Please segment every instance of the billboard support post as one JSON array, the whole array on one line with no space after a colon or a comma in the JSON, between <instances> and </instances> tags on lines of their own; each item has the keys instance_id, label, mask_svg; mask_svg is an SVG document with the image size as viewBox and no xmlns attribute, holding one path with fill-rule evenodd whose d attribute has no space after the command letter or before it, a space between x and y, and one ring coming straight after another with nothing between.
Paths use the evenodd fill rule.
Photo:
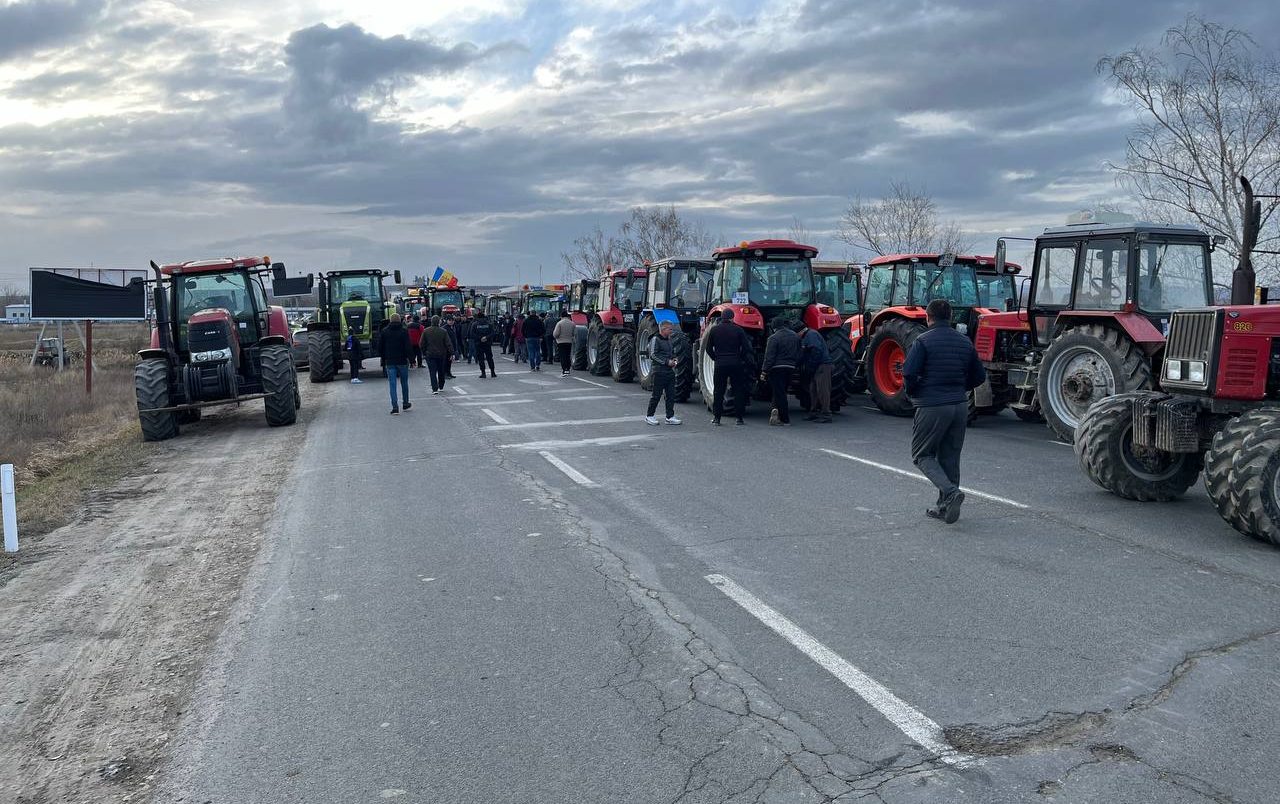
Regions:
<instances>
[{"instance_id":1,"label":"billboard support post","mask_svg":"<svg viewBox=\"0 0 1280 804\"><path fill-rule=\"evenodd\" d=\"M63 371L66 359L65 355L64 332L63 321L59 320L57 323L57 338L58 342L57 355L57 373Z\"/></svg>"},{"instance_id":2,"label":"billboard support post","mask_svg":"<svg viewBox=\"0 0 1280 804\"><path fill-rule=\"evenodd\" d=\"M93 339L92 320L85 320L85 346L86 350L85 361L85 390L86 396L92 396L93 364L93 348L92 350Z\"/></svg>"}]
</instances>

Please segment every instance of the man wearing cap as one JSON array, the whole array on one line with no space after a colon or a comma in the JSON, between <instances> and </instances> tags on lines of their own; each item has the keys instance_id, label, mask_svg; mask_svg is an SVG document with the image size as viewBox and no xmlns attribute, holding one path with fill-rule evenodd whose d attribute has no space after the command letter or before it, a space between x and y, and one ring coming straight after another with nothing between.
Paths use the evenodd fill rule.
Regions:
<instances>
[{"instance_id":1,"label":"man wearing cap","mask_svg":"<svg viewBox=\"0 0 1280 804\"><path fill-rule=\"evenodd\" d=\"M986 379L985 370L970 339L951 327L951 305L944 299L933 299L925 309L929 328L915 340L905 360L902 372L906 390L915 406L912 442L912 461L939 490L938 503L925 514L952 524L957 521L964 495L960 488L960 460L968 419L968 391L981 385Z\"/></svg>"},{"instance_id":2,"label":"man wearing cap","mask_svg":"<svg viewBox=\"0 0 1280 804\"><path fill-rule=\"evenodd\" d=\"M743 417L747 401L746 396L747 370L753 359L753 347L745 331L735 323L733 309L725 309L719 322L713 326L707 338L707 354L714 360L713 391L713 424L719 426L721 422L726 384L731 383L734 395L734 414L738 425L745 424Z\"/></svg>"}]
</instances>

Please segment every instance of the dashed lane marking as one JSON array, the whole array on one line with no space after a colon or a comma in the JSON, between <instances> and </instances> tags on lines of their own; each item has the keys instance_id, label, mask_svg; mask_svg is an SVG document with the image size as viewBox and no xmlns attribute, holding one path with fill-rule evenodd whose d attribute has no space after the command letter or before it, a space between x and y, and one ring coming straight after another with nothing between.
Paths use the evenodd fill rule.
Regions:
<instances>
[{"instance_id":1,"label":"dashed lane marking","mask_svg":"<svg viewBox=\"0 0 1280 804\"><path fill-rule=\"evenodd\" d=\"M821 451L830 455L896 474L929 483L930 481L923 475L888 465L825 448L820 448ZM1021 509L1028 510L1030 506L1013 500L962 486L961 489L965 494Z\"/></svg>"},{"instance_id":2,"label":"dashed lane marking","mask_svg":"<svg viewBox=\"0 0 1280 804\"><path fill-rule=\"evenodd\" d=\"M521 443L497 445L504 449L533 450L566 449L594 446L611 446L648 440L656 437L648 434L635 435L567 440L549 440Z\"/></svg>"},{"instance_id":3,"label":"dashed lane marking","mask_svg":"<svg viewBox=\"0 0 1280 804\"><path fill-rule=\"evenodd\" d=\"M546 460L558 469L576 483L584 487L593 488L598 487L596 483L592 481L580 472L551 453L547 451L540 451L539 454Z\"/></svg>"},{"instance_id":4,"label":"dashed lane marking","mask_svg":"<svg viewBox=\"0 0 1280 804\"><path fill-rule=\"evenodd\" d=\"M487 408L481 408L481 412L485 414L494 421L499 424L510 424L510 421L504 418L495 412Z\"/></svg>"},{"instance_id":5,"label":"dashed lane marking","mask_svg":"<svg viewBox=\"0 0 1280 804\"><path fill-rule=\"evenodd\" d=\"M624 423L628 422L637 423L642 420L636 415L593 419L566 420L534 422L507 425L485 426L480 429L485 431L502 430L536 429L540 428L602 424Z\"/></svg>"},{"instance_id":6,"label":"dashed lane marking","mask_svg":"<svg viewBox=\"0 0 1280 804\"><path fill-rule=\"evenodd\" d=\"M452 386L454 392L463 395L468 395L469 392L462 388L458 386Z\"/></svg>"},{"instance_id":7,"label":"dashed lane marking","mask_svg":"<svg viewBox=\"0 0 1280 804\"><path fill-rule=\"evenodd\" d=\"M614 399L618 399L617 395L609 394L602 394L600 395L566 396L558 397L553 397L551 401L574 401L591 400Z\"/></svg>"},{"instance_id":8,"label":"dashed lane marking","mask_svg":"<svg viewBox=\"0 0 1280 804\"><path fill-rule=\"evenodd\" d=\"M591 385L601 388L609 388L610 386L580 377L572 376L572 379Z\"/></svg>"},{"instance_id":9,"label":"dashed lane marking","mask_svg":"<svg viewBox=\"0 0 1280 804\"><path fill-rule=\"evenodd\" d=\"M896 696L893 692L830 649L794 623L726 576L712 573L704 578L771 630L783 638L852 690L881 714L910 739L948 764L960 766L975 764L978 760L973 756L959 752L947 742L940 725Z\"/></svg>"},{"instance_id":10,"label":"dashed lane marking","mask_svg":"<svg viewBox=\"0 0 1280 804\"><path fill-rule=\"evenodd\" d=\"M481 401L464 402L456 403L457 407L469 407L473 406L477 407L495 405L520 404L533 402L535 400L525 398L519 399L505 399Z\"/></svg>"},{"instance_id":11,"label":"dashed lane marking","mask_svg":"<svg viewBox=\"0 0 1280 804\"><path fill-rule=\"evenodd\" d=\"M535 379L520 379L518 382L531 385L540 386L552 386L557 384L556 382L547 380Z\"/></svg>"}]
</instances>

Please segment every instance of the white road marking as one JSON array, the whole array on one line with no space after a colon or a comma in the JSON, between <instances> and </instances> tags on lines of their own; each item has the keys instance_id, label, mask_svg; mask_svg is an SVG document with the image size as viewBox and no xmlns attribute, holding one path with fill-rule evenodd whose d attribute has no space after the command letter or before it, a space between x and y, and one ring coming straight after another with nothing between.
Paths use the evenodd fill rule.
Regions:
<instances>
[{"instance_id":1,"label":"white road marking","mask_svg":"<svg viewBox=\"0 0 1280 804\"><path fill-rule=\"evenodd\" d=\"M1061 441L1053 439L1049 439L1048 442L1049 443L1061 446L1069 447L1074 449L1074 444Z\"/></svg>"},{"instance_id":2,"label":"white road marking","mask_svg":"<svg viewBox=\"0 0 1280 804\"><path fill-rule=\"evenodd\" d=\"M546 451L540 451L540 455L576 483L582 486L592 488L599 487L592 481L584 475L551 453Z\"/></svg>"},{"instance_id":3,"label":"white road marking","mask_svg":"<svg viewBox=\"0 0 1280 804\"><path fill-rule=\"evenodd\" d=\"M636 423L642 420L636 415L594 419L566 420L523 423L507 425L494 425L481 427L483 431L504 430L531 429L549 427L576 426L582 425L622 423L628 422Z\"/></svg>"},{"instance_id":4,"label":"white road marking","mask_svg":"<svg viewBox=\"0 0 1280 804\"><path fill-rule=\"evenodd\" d=\"M801 628L729 578L718 574L710 574L704 578L761 622L834 676L857 694L914 742L948 764L961 766L977 763L976 757L959 752L948 743L939 724L897 697L894 693L821 643Z\"/></svg>"},{"instance_id":5,"label":"white road marking","mask_svg":"<svg viewBox=\"0 0 1280 804\"><path fill-rule=\"evenodd\" d=\"M610 386L580 377L574 376L571 375L572 379L591 385L601 388L609 388Z\"/></svg>"},{"instance_id":6,"label":"white road marking","mask_svg":"<svg viewBox=\"0 0 1280 804\"><path fill-rule=\"evenodd\" d=\"M481 406L498 405L531 403L535 400L525 398L519 399L506 399L486 401L460 402L455 405L461 407L468 406Z\"/></svg>"},{"instance_id":7,"label":"white road marking","mask_svg":"<svg viewBox=\"0 0 1280 804\"><path fill-rule=\"evenodd\" d=\"M469 392L458 386L452 386L453 390L457 393L461 395L467 395Z\"/></svg>"},{"instance_id":8,"label":"white road marking","mask_svg":"<svg viewBox=\"0 0 1280 804\"><path fill-rule=\"evenodd\" d=\"M612 437L591 438L574 440L549 440L511 444L502 444L497 446L506 449L539 450L586 447L591 446L611 446L648 440L654 438L654 435L644 434L642 435L635 435Z\"/></svg>"},{"instance_id":9,"label":"white road marking","mask_svg":"<svg viewBox=\"0 0 1280 804\"><path fill-rule=\"evenodd\" d=\"M921 481L930 482L924 475L833 450L825 448L820 448L821 451L834 456ZM962 486L961 489L965 494L1014 507L1020 509L1028 510L1030 506L1013 500Z\"/></svg>"},{"instance_id":10,"label":"white road marking","mask_svg":"<svg viewBox=\"0 0 1280 804\"><path fill-rule=\"evenodd\" d=\"M553 397L551 401L568 401L589 400L612 399L620 398L615 395L608 394L606 395L595 395L573 396Z\"/></svg>"},{"instance_id":11,"label":"white road marking","mask_svg":"<svg viewBox=\"0 0 1280 804\"><path fill-rule=\"evenodd\" d=\"M515 393L494 393L490 394L474 394L470 395L473 400L478 399L483 399L507 397L514 397L519 395Z\"/></svg>"},{"instance_id":12,"label":"white road marking","mask_svg":"<svg viewBox=\"0 0 1280 804\"><path fill-rule=\"evenodd\" d=\"M541 380L537 379L522 379L517 382L530 385L541 386L552 386L557 384L553 381Z\"/></svg>"},{"instance_id":13,"label":"white road marking","mask_svg":"<svg viewBox=\"0 0 1280 804\"><path fill-rule=\"evenodd\" d=\"M485 414L498 424L509 424L511 422L488 408L481 408L481 412Z\"/></svg>"}]
</instances>

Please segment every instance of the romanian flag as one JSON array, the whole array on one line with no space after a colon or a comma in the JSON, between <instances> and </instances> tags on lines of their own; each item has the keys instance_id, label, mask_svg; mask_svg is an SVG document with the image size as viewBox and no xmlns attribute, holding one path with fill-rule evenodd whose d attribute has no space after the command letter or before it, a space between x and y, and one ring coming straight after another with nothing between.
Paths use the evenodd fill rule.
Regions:
<instances>
[{"instance_id":1,"label":"romanian flag","mask_svg":"<svg viewBox=\"0 0 1280 804\"><path fill-rule=\"evenodd\" d=\"M456 276L450 272L440 269L440 273L433 279L437 286L441 286L449 288L455 288L458 284L458 280Z\"/></svg>"},{"instance_id":2,"label":"romanian flag","mask_svg":"<svg viewBox=\"0 0 1280 804\"><path fill-rule=\"evenodd\" d=\"M443 268L438 266L432 276L432 283L438 283L441 279L445 272Z\"/></svg>"}]
</instances>

